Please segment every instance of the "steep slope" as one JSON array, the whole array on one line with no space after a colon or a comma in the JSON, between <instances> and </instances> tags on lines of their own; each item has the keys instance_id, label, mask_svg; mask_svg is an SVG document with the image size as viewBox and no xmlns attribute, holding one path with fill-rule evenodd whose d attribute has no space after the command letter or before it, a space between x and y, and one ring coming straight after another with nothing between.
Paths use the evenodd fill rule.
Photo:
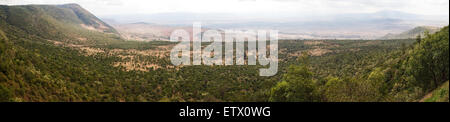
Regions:
<instances>
[{"instance_id":1,"label":"steep slope","mask_svg":"<svg viewBox=\"0 0 450 122\"><path fill-rule=\"evenodd\" d=\"M385 74L389 77L385 77L389 83L387 84L393 84L392 89L398 92L390 99L401 98L397 101L418 101L422 99L425 93L429 93L437 89L442 88L446 86L448 90L448 85L442 85L449 81L449 34L449 29L447 25L441 29L433 34L426 35L421 39L416 41L413 45L409 46L406 50L399 51L392 54L389 56L395 57L393 60L389 61L383 66L386 69ZM401 96L407 96L404 94L408 94L410 100L406 100L407 97L398 97Z\"/></svg>"},{"instance_id":2,"label":"steep slope","mask_svg":"<svg viewBox=\"0 0 450 122\"><path fill-rule=\"evenodd\" d=\"M384 39L411 39L415 38L419 35L421 35L423 37L425 32L428 31L430 33L434 33L440 30L441 29L437 27L427 26L420 26L405 32L403 32L399 34L388 34L385 36L381 38Z\"/></svg>"},{"instance_id":3,"label":"steep slope","mask_svg":"<svg viewBox=\"0 0 450 122\"><path fill-rule=\"evenodd\" d=\"M273 86L270 92L270 96L269 101L280 102L298 101L311 102L317 101L317 97L322 98L322 101L337 102L372 102L376 101L401 102L413 102L421 100L425 94L435 90L430 98L423 101L448 101L449 59L449 29L447 25L439 31L433 34L428 34L423 38L408 46L403 47L398 50L377 53L373 57L363 58L357 57L357 60L364 62L364 65L356 70L345 70L345 68L338 68L342 71L351 72L351 74L346 75L338 74L338 77L331 77L327 72L325 76L316 80L323 83L315 83L311 71L318 67L311 67L308 58L305 54L297 60L300 64L291 65L284 76L282 81ZM358 62L356 61L349 65L349 67L358 67ZM345 55L340 55L339 60L345 60ZM395 42L397 41L385 40L387 42ZM333 68L326 67L327 71ZM325 63L321 63L318 65L325 65ZM336 65L334 62L330 64ZM367 55L374 55L369 53ZM376 61L369 61L374 59Z\"/></svg>"},{"instance_id":4,"label":"steep slope","mask_svg":"<svg viewBox=\"0 0 450 122\"><path fill-rule=\"evenodd\" d=\"M135 74L120 71L120 69L109 66L114 60L108 57L97 56L96 58L83 55L82 53L69 47L63 47L55 45L54 42L62 43L70 45L76 44L81 45L96 45L117 42L123 42L115 32L115 30L102 22L94 16L77 5L71 4L62 6L40 5L12 6L0 6L0 102L11 101L115 101L119 101L118 96L111 94L109 87L114 83L114 79L128 83L128 79L122 77L128 74L131 76ZM85 90L88 88L93 88L96 83L99 89L94 92ZM83 27L83 25L92 28L106 31L94 31Z\"/></svg>"},{"instance_id":5,"label":"steep slope","mask_svg":"<svg viewBox=\"0 0 450 122\"><path fill-rule=\"evenodd\" d=\"M88 44L99 43L98 40L109 40L104 38L118 39L119 37L117 31L109 25L103 22L92 14L87 11L77 4L66 4L64 5L26 5L10 6L0 5L0 21L4 28L23 31L28 35L38 36L46 39L60 41L64 41L74 43L81 43Z\"/></svg>"},{"instance_id":6,"label":"steep slope","mask_svg":"<svg viewBox=\"0 0 450 122\"><path fill-rule=\"evenodd\" d=\"M113 33L117 33L117 31L112 27L106 23L102 21L98 18L77 4L67 4L63 5L59 5L58 7L62 8L66 8L72 10L76 16L77 18L71 20L80 20L82 25L88 27L88 28L92 28L96 30L98 30L102 32ZM62 14L65 15L67 14ZM74 17L75 17L75 16L71 16Z\"/></svg>"},{"instance_id":7,"label":"steep slope","mask_svg":"<svg viewBox=\"0 0 450 122\"><path fill-rule=\"evenodd\" d=\"M449 83L448 81L445 83L440 87L436 89L427 95L421 100L419 101L424 102L449 102Z\"/></svg>"}]
</instances>

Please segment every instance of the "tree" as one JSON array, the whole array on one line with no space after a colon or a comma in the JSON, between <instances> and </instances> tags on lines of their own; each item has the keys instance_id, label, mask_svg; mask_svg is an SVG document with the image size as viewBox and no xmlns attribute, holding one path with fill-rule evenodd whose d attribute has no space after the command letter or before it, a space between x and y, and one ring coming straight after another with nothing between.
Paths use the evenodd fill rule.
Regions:
<instances>
[{"instance_id":1,"label":"tree","mask_svg":"<svg viewBox=\"0 0 450 122\"><path fill-rule=\"evenodd\" d=\"M448 25L440 31L434 34L426 34L425 38L421 40L421 43L415 45L407 61L406 62L407 68L406 70L408 74L414 77L413 84L425 89L425 90L437 88L439 85L443 83L449 79L449 35Z\"/></svg>"},{"instance_id":2,"label":"tree","mask_svg":"<svg viewBox=\"0 0 450 122\"><path fill-rule=\"evenodd\" d=\"M421 42L421 38L422 40L420 33L418 36L417 34L416 41L419 45Z\"/></svg>"},{"instance_id":3,"label":"tree","mask_svg":"<svg viewBox=\"0 0 450 122\"><path fill-rule=\"evenodd\" d=\"M328 77L326 81L325 87L324 90L324 96L325 96L327 101L334 102L348 102L352 101L352 99L351 92L349 92L350 88L348 87L350 86L348 80L343 80L337 77Z\"/></svg>"},{"instance_id":4,"label":"tree","mask_svg":"<svg viewBox=\"0 0 450 122\"><path fill-rule=\"evenodd\" d=\"M298 60L302 63L299 65L292 65L288 68L288 72L284 76L282 81L276 84L276 86L271 89L271 95L269 101L276 102L310 102L319 101L319 98L316 92L314 83L313 78L313 73L309 71L308 62L308 57L307 53L302 53L302 55Z\"/></svg>"}]
</instances>

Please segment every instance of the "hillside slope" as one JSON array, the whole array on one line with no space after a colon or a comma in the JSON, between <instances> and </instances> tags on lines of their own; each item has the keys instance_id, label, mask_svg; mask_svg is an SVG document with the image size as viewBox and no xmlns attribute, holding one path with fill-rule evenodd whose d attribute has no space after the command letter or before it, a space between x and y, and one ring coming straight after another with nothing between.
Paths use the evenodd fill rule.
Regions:
<instances>
[{"instance_id":1,"label":"hillside slope","mask_svg":"<svg viewBox=\"0 0 450 122\"><path fill-rule=\"evenodd\" d=\"M118 80L126 83L130 83L129 77L138 75L134 73L123 72L118 68L109 65L115 60L109 57L100 56L94 57L87 56L74 49L69 46L57 46L56 43L62 44L82 46L89 45L107 45L110 43L123 42L116 33L114 29L77 5L73 4L66 5L36 5L14 6L0 6L0 102L9 101L14 101L18 102L23 101L118 101L126 97L119 97L119 94L110 94L114 91L127 92L120 89L120 87L112 88L113 84L116 84ZM153 98L149 96L145 97L149 99ZM148 84L141 87L148 87ZM95 86L96 91L92 91ZM135 96L130 94L127 96Z\"/></svg>"},{"instance_id":2,"label":"hillside slope","mask_svg":"<svg viewBox=\"0 0 450 122\"><path fill-rule=\"evenodd\" d=\"M385 36L381 38L384 39L411 39L415 38L419 35L423 37L425 32L428 31L430 33L434 33L440 30L441 29L437 27L427 26L420 26L415 28L399 34L388 34Z\"/></svg>"},{"instance_id":3,"label":"hillside slope","mask_svg":"<svg viewBox=\"0 0 450 122\"><path fill-rule=\"evenodd\" d=\"M439 31L433 34L428 34L410 45L391 52L381 53L367 59L375 61L364 61L365 58L357 59L364 62L363 68L349 72L353 72L351 74L336 76L328 76L317 80L313 79L314 73L312 71L314 67L309 66L308 56L304 56L298 59L301 64L291 65L284 76L282 81L277 83L272 89L269 100L275 102L315 102L322 97L322 101L333 102L378 102L382 101L393 102L413 102L421 100L425 94L437 89L438 93L434 94L429 101L437 101L448 100L449 60L449 29L447 25ZM354 67L359 63L353 63L348 67ZM399 40L384 40L394 42ZM374 62L374 64L366 64L369 62ZM318 83L315 81L321 81L324 83ZM339 70L345 72L344 68ZM332 70L328 66L327 70ZM447 85L443 85L446 81Z\"/></svg>"},{"instance_id":4,"label":"hillside slope","mask_svg":"<svg viewBox=\"0 0 450 122\"><path fill-rule=\"evenodd\" d=\"M436 89L427 95L421 100L419 101L424 102L449 102L449 83L448 81L445 83L440 87Z\"/></svg>"},{"instance_id":5,"label":"hillside slope","mask_svg":"<svg viewBox=\"0 0 450 122\"><path fill-rule=\"evenodd\" d=\"M7 30L23 31L28 35L32 35L41 37L45 39L75 43L91 44L96 43L101 43L97 40L120 39L119 35L115 29L84 9L80 6L76 4L66 4L64 5L26 5L10 6L0 5L0 22L4 31Z\"/></svg>"}]
</instances>

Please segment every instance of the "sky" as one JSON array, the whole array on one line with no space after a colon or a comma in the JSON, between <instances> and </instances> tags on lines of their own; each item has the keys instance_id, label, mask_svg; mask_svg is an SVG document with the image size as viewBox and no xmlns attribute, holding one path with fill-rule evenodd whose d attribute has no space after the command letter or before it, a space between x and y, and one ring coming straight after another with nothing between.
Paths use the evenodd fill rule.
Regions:
<instances>
[{"instance_id":1,"label":"sky","mask_svg":"<svg viewBox=\"0 0 450 122\"><path fill-rule=\"evenodd\" d=\"M176 13L178 12L189 13L229 13L233 14L244 13L258 14L262 15L267 14L281 13L294 14L332 14L355 13L372 13L380 11L398 11L408 13L424 15L449 15L449 0L0 0L0 4L14 5L31 4L54 4L75 3L79 4L83 7L96 15L102 16L115 15L140 14Z\"/></svg>"}]
</instances>

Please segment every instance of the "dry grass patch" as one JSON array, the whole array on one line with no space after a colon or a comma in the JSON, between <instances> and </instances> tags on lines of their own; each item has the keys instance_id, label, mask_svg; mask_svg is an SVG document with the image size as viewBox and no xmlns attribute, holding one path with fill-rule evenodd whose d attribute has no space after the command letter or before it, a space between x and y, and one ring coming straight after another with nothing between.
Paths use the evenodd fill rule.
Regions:
<instances>
[{"instance_id":1,"label":"dry grass patch","mask_svg":"<svg viewBox=\"0 0 450 122\"><path fill-rule=\"evenodd\" d=\"M309 50L308 53L312 56L321 56L328 53L332 52L332 51L328 49L316 48L315 49Z\"/></svg>"}]
</instances>

